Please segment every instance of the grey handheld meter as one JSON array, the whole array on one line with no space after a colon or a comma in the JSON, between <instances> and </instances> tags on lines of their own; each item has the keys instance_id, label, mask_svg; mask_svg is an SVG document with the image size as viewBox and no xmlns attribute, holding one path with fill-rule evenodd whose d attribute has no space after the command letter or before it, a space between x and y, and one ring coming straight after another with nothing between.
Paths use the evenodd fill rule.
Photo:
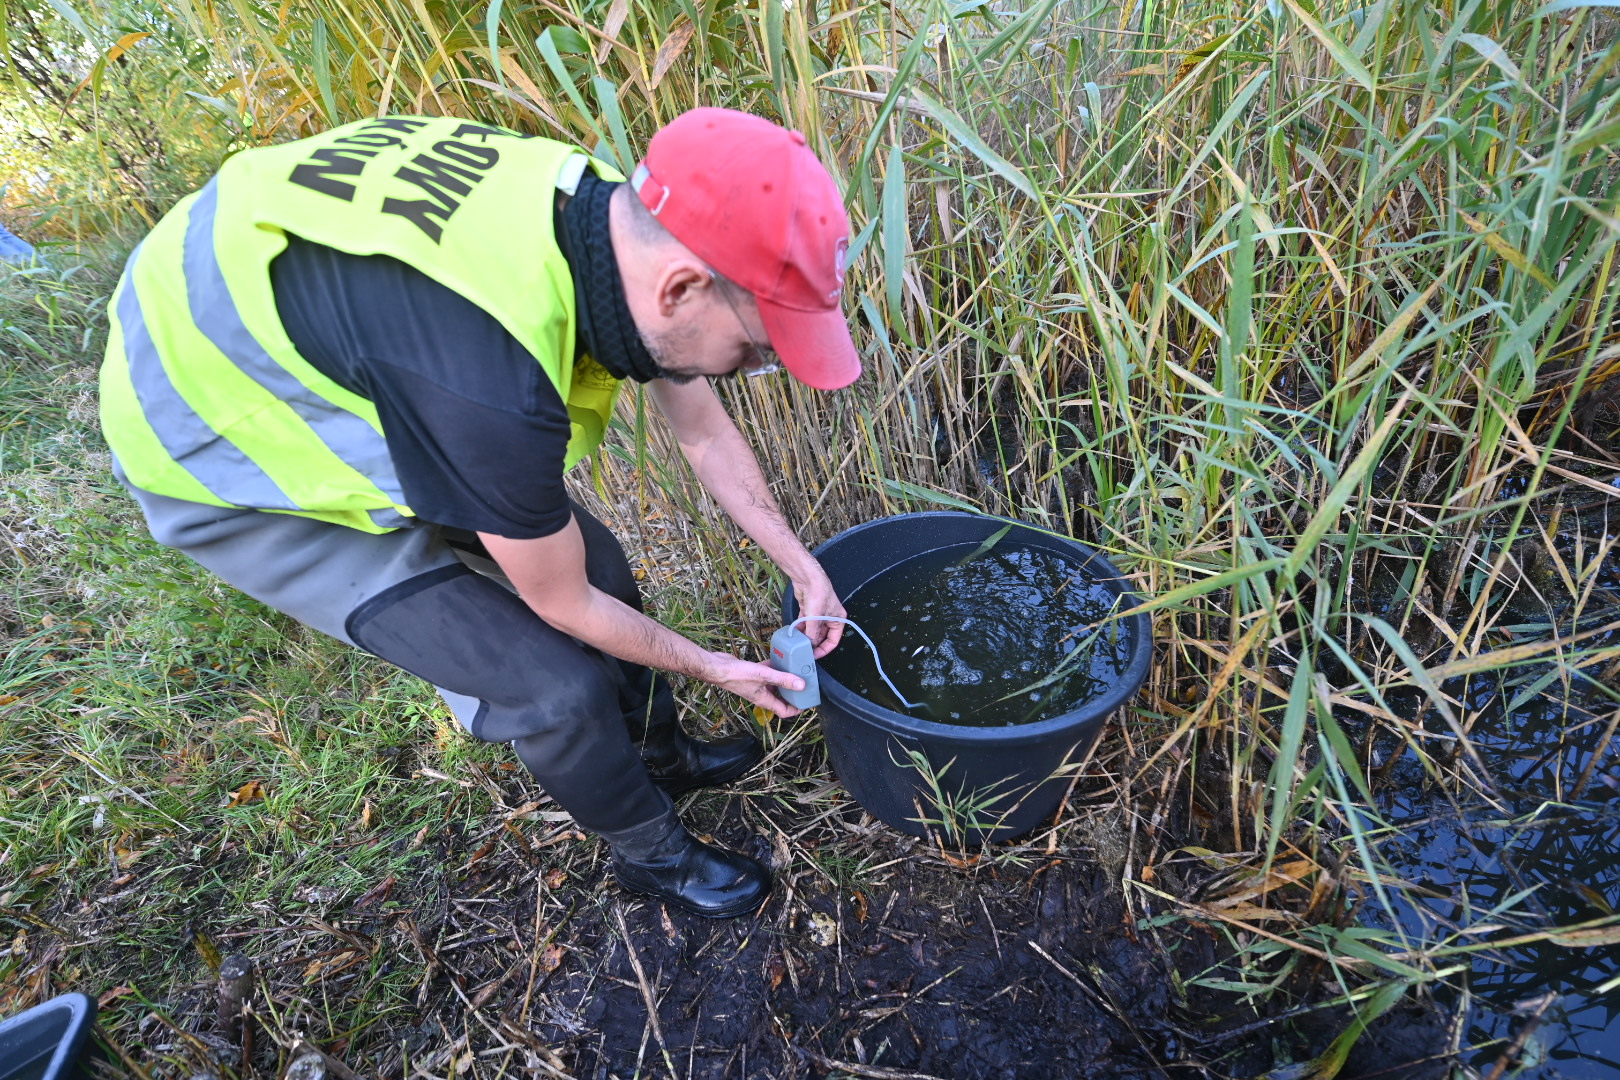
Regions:
<instances>
[{"instance_id":1,"label":"grey handheld meter","mask_svg":"<svg viewBox=\"0 0 1620 1080\"><path fill-rule=\"evenodd\" d=\"M786 702L800 710L820 705L819 683L813 645L807 636L791 624L776 630L771 637L769 663L773 668L799 676L805 681L805 689L798 691L778 687L778 693Z\"/></svg>"}]
</instances>

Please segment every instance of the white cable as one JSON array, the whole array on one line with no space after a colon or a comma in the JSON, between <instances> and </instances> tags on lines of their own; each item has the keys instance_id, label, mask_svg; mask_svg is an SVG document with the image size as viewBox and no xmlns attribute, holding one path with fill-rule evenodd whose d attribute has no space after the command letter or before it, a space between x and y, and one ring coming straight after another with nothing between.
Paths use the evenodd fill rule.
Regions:
<instances>
[{"instance_id":1,"label":"white cable","mask_svg":"<svg viewBox=\"0 0 1620 1080\"><path fill-rule=\"evenodd\" d=\"M790 625L796 627L801 623L812 621L833 622L845 625L855 630L868 646L871 651L878 674L903 705L909 709L922 708L927 707L922 704L909 702L885 673L882 667L877 648L865 631L855 622L846 618L826 616L803 616L793 621Z\"/></svg>"}]
</instances>

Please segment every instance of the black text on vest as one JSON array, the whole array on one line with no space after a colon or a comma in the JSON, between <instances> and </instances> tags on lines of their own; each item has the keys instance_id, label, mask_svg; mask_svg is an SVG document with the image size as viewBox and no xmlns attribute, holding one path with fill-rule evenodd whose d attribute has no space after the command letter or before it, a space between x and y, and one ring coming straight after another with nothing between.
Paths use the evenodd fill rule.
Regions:
<instances>
[{"instance_id":1,"label":"black text on vest","mask_svg":"<svg viewBox=\"0 0 1620 1080\"><path fill-rule=\"evenodd\" d=\"M490 137L510 137L510 133L476 124L463 124L452 133L452 137L435 143L429 153L421 153L396 171L395 177L419 188L429 198L413 199L385 198L381 208L383 213L401 216L412 222L437 244L441 240L443 225L460 206L461 201L499 160L499 152L492 146L463 141L469 136L487 141Z\"/></svg>"},{"instance_id":2,"label":"black text on vest","mask_svg":"<svg viewBox=\"0 0 1620 1080\"><path fill-rule=\"evenodd\" d=\"M349 135L330 140L320 148L313 151L309 159L295 167L289 178L291 182L318 192L347 201L352 201L356 190L355 185L341 178L360 175L367 163L384 150L405 148L408 144L396 132L408 135L427 125L430 121L400 117L383 117L368 122Z\"/></svg>"}]
</instances>

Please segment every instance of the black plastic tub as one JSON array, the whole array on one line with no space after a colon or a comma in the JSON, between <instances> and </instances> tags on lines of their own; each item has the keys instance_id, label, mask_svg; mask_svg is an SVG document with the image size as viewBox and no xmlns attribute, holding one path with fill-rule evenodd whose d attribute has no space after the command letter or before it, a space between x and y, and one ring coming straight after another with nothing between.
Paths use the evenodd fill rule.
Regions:
<instances>
[{"instance_id":1,"label":"black plastic tub","mask_svg":"<svg viewBox=\"0 0 1620 1080\"><path fill-rule=\"evenodd\" d=\"M1027 834L1054 814L1071 779L1058 771L1088 754L1110 714L1125 706L1145 678L1152 660L1151 619L1144 613L1124 618L1129 658L1124 672L1112 686L1074 711L1040 721L1005 727L958 726L918 719L863 699L819 666L822 701L819 715L833 770L852 796L876 818L906 833L973 845ZM960 512L923 512L883 518L852 528L825 542L815 552L840 597L849 597L869 581L900 563L935 550L982 542L1008 523L1014 527L1003 541L1056 554L1090 570L1091 576L1121 597L1121 611L1138 603L1122 575L1103 556L1078 542L1008 520ZM790 589L783 600L784 622L798 617L797 606ZM847 633L839 649L865 647L853 633ZM961 811L976 802L981 808L968 815Z\"/></svg>"},{"instance_id":2,"label":"black plastic tub","mask_svg":"<svg viewBox=\"0 0 1620 1080\"><path fill-rule=\"evenodd\" d=\"M97 1013L95 1001L81 993L66 993L0 1022L0 1080L71 1080L85 1075L79 1062Z\"/></svg>"}]
</instances>

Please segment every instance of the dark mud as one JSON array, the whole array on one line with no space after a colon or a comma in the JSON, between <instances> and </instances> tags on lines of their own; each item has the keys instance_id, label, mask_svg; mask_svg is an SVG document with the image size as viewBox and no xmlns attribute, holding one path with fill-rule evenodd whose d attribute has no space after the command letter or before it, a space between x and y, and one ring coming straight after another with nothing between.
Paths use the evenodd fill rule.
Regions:
<instances>
[{"instance_id":1,"label":"dark mud","mask_svg":"<svg viewBox=\"0 0 1620 1080\"><path fill-rule=\"evenodd\" d=\"M764 1079L854 1077L954 1080L1261 1076L1281 1063L1308 1061L1350 1023L1348 1010L1329 1010L1268 1024L1224 994L1175 989L1220 963L1224 946L1214 929L1180 921L1148 929L1127 907L1110 857L1089 845L1084 825L1064 830L1050 842L969 857L930 848L882 827L834 788L805 808L781 797L714 794L698 798L685 815L694 828L775 866L778 886L761 912L742 918L711 922L629 895L610 882L602 859L553 886L514 888L497 867L454 884L423 927L424 936L505 938L441 960L426 997L452 993L479 1003L509 1043L541 1049L553 1073L588 1080L657 1076ZM1391 1012L1366 1034L1340 1076L1422 1078L1444 1075L1445 1021L1436 1009L1414 1003ZM411 1075L399 1054L373 1061L381 1076ZM459 896L493 899L469 928ZM538 967L522 957L550 944L553 959ZM472 1035L467 1049L488 1054L500 1043ZM423 1049L445 1040L423 1036Z\"/></svg>"},{"instance_id":2,"label":"dark mud","mask_svg":"<svg viewBox=\"0 0 1620 1080\"><path fill-rule=\"evenodd\" d=\"M1030 1078L1156 1076L1169 1000L1167 981L1145 945L1133 939L1097 871L1074 860L1050 860L1034 872L997 873L968 888L950 871L912 866L870 897L828 893L794 899L792 917L780 918L785 896L772 903L762 918L715 925L636 903L623 913L630 940L658 1003L661 1032L677 1070L689 1077L793 1077L822 1074L842 1061L943 1077ZM553 985L551 999L579 1019L583 1031L557 1025L545 1034L574 1048L574 1072L582 1078L627 1075L653 1055L644 996L624 941L609 932L577 942L578 969Z\"/></svg>"},{"instance_id":3,"label":"dark mud","mask_svg":"<svg viewBox=\"0 0 1620 1080\"><path fill-rule=\"evenodd\" d=\"M1196 986L1230 956L1230 940L1216 927L1126 905L1121 872L1150 842L1171 851L1175 839L1145 840L1151 822L1119 804L1117 782L1128 754L1116 730L1052 829L973 855L934 849L873 822L829 776L819 741L779 743L762 774L734 789L684 799L683 818L696 830L772 864L777 887L761 911L735 920L708 921L629 895L612 882L601 845L585 837L515 771L465 761L463 771L494 803L448 827L390 844L396 872L363 888L290 883L277 901L242 908L217 886L190 910L184 933L196 981L158 983L141 937L120 932L160 901L111 879L63 892L29 916L26 947L38 962L23 1003L76 988L102 998L104 1030L118 1032L111 1077L279 1078L299 1040L309 1040L367 1080L490 1080L501 1077L786 1080L861 1077L895 1080L1293 1076L1349 1025L1347 1010L1316 1010L1269 1021L1231 994ZM1366 1034L1340 1076L1424 1078L1443 1074L1450 1028L1434 1008L1402 1005ZM210 955L241 951L259 965L249 1051L220 1039ZM256 873L261 854L223 844L216 859L171 874L229 882ZM1326 971L1290 985L1292 1004L1320 1001L1337 992ZM1161 860L1160 886L1194 896L1201 886ZM334 838L334 856L368 840Z\"/></svg>"}]
</instances>

